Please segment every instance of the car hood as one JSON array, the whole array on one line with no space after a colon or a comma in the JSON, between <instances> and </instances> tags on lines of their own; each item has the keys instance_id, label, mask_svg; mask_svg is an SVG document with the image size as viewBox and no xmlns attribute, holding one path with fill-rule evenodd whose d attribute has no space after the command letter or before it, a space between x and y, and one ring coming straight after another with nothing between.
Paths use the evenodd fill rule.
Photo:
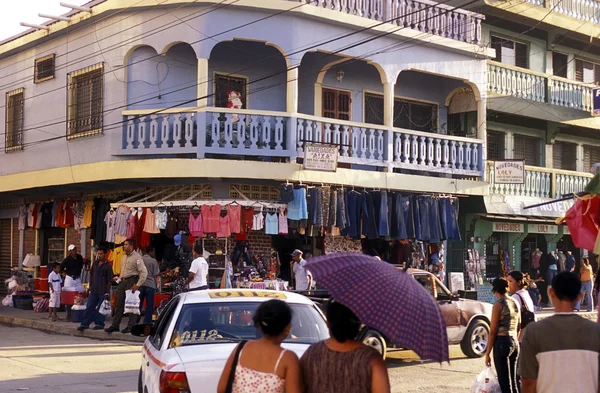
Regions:
<instances>
[{"instance_id":1,"label":"car hood","mask_svg":"<svg viewBox=\"0 0 600 393\"><path fill-rule=\"evenodd\" d=\"M216 392L219 379L227 360L237 343L218 343L213 344L207 344L193 345L176 348L177 353L181 359L190 387L191 393ZM301 357L308 348L309 344L289 344L285 343L281 346L292 351Z\"/></svg>"}]
</instances>

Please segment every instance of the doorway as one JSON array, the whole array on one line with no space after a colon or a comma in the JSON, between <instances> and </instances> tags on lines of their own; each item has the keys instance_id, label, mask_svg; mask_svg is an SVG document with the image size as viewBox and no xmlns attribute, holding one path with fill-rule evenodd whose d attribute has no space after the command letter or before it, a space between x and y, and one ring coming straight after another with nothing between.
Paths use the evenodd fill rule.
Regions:
<instances>
[{"instance_id":1,"label":"doorway","mask_svg":"<svg viewBox=\"0 0 600 393\"><path fill-rule=\"evenodd\" d=\"M281 266L280 267L280 278L291 283L291 263L292 259L291 254L294 250L298 249L305 253L313 251L312 243L303 237L291 237L283 235L275 235L271 237L271 246L278 252Z\"/></svg>"}]
</instances>

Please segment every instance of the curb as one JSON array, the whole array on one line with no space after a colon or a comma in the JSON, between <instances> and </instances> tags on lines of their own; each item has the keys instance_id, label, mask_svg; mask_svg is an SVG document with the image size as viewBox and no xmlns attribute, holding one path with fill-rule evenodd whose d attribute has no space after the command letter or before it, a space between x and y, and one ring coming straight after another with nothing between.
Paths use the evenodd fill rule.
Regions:
<instances>
[{"instance_id":1,"label":"curb","mask_svg":"<svg viewBox=\"0 0 600 393\"><path fill-rule=\"evenodd\" d=\"M58 325L50 321L34 320L3 315L0 315L0 324L1 324L13 327L22 327L29 328L53 334L57 334L81 337L104 341L119 341L137 343L143 343L146 338L118 333L108 334L101 330L97 331L89 329L82 332L77 331L75 326L71 327Z\"/></svg>"}]
</instances>

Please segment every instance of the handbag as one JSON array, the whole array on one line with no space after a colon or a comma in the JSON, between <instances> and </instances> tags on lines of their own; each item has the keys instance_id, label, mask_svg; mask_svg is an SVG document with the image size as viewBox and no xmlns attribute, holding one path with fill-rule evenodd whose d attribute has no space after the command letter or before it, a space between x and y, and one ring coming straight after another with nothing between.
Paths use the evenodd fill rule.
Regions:
<instances>
[{"instance_id":1,"label":"handbag","mask_svg":"<svg viewBox=\"0 0 600 393\"><path fill-rule=\"evenodd\" d=\"M228 393L232 393L233 389L233 384L235 377L235 373L236 369L239 359L240 353L247 341L241 341L237 348L231 368L230 374L229 375L225 392Z\"/></svg>"},{"instance_id":2,"label":"handbag","mask_svg":"<svg viewBox=\"0 0 600 393\"><path fill-rule=\"evenodd\" d=\"M529 310L527 305L520 294L516 293L517 296L519 296L522 305L521 310L521 329L523 329L530 323L535 322L535 313Z\"/></svg>"}]
</instances>

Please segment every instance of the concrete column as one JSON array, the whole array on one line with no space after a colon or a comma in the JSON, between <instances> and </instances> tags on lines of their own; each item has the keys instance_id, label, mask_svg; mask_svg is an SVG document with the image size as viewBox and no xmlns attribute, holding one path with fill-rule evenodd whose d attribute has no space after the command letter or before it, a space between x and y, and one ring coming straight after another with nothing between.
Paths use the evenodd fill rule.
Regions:
<instances>
[{"instance_id":1,"label":"concrete column","mask_svg":"<svg viewBox=\"0 0 600 393\"><path fill-rule=\"evenodd\" d=\"M287 70L287 86L286 111L292 114L296 114L298 111L298 89L299 69L296 65Z\"/></svg>"},{"instance_id":2,"label":"concrete column","mask_svg":"<svg viewBox=\"0 0 600 393\"><path fill-rule=\"evenodd\" d=\"M548 168L553 168L553 149L554 145L552 144L545 144L545 167Z\"/></svg>"},{"instance_id":3,"label":"concrete column","mask_svg":"<svg viewBox=\"0 0 600 393\"><path fill-rule=\"evenodd\" d=\"M553 59L552 50L548 50L546 53L546 68L545 66L546 71L544 71L548 74L552 75L553 73Z\"/></svg>"},{"instance_id":4,"label":"concrete column","mask_svg":"<svg viewBox=\"0 0 600 393\"><path fill-rule=\"evenodd\" d=\"M18 260L20 264L24 259L24 230L19 230L19 236L18 255Z\"/></svg>"},{"instance_id":5,"label":"concrete column","mask_svg":"<svg viewBox=\"0 0 600 393\"><path fill-rule=\"evenodd\" d=\"M87 228L84 228L80 230L80 251L81 255L85 257L87 253Z\"/></svg>"},{"instance_id":6,"label":"concrete column","mask_svg":"<svg viewBox=\"0 0 600 393\"><path fill-rule=\"evenodd\" d=\"M583 144L578 144L577 147L577 163L576 170L580 172L584 172L588 173L590 170L590 168L584 168L584 149Z\"/></svg>"},{"instance_id":7,"label":"concrete column","mask_svg":"<svg viewBox=\"0 0 600 393\"><path fill-rule=\"evenodd\" d=\"M480 163L480 167L484 168L482 177L482 181L488 181L488 175L486 163L487 159L487 113L486 100L481 99L477 101L477 138L483 141L483 147L481 151Z\"/></svg>"},{"instance_id":8,"label":"concrete column","mask_svg":"<svg viewBox=\"0 0 600 393\"><path fill-rule=\"evenodd\" d=\"M206 140L205 136L207 120L207 115L204 108L208 107L208 99L209 85L211 82L208 73L208 58L198 58L197 71L197 107L202 109L196 113L197 131L198 129L197 142L197 158L204 158L205 154L205 146Z\"/></svg>"},{"instance_id":9,"label":"concrete column","mask_svg":"<svg viewBox=\"0 0 600 393\"><path fill-rule=\"evenodd\" d=\"M505 158L508 159L513 159L514 157L514 134L511 132L507 132L505 135Z\"/></svg>"},{"instance_id":10,"label":"concrete column","mask_svg":"<svg viewBox=\"0 0 600 393\"><path fill-rule=\"evenodd\" d=\"M314 88L314 116L319 117L323 116L322 115L322 85L319 83L315 83Z\"/></svg>"},{"instance_id":11,"label":"concrete column","mask_svg":"<svg viewBox=\"0 0 600 393\"><path fill-rule=\"evenodd\" d=\"M208 106L208 88L210 82L208 72L208 58L198 58L197 71L197 106L200 108L204 108Z\"/></svg>"},{"instance_id":12,"label":"concrete column","mask_svg":"<svg viewBox=\"0 0 600 393\"><path fill-rule=\"evenodd\" d=\"M384 115L383 113L384 126L389 127L393 127L394 113L394 91L395 85L391 83L386 83L383 85L384 95Z\"/></svg>"}]
</instances>

